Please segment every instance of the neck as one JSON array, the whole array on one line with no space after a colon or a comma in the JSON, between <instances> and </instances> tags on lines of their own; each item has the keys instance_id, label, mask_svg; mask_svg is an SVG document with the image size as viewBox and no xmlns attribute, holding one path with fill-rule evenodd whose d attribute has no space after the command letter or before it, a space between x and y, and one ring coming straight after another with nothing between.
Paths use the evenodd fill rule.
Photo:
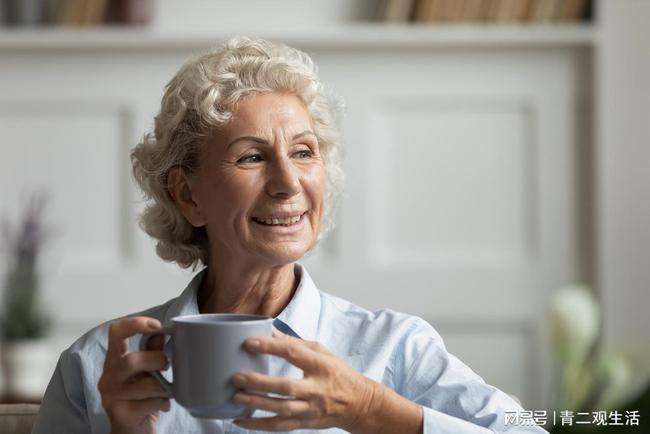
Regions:
<instances>
[{"instance_id":1,"label":"neck","mask_svg":"<svg viewBox=\"0 0 650 434\"><path fill-rule=\"evenodd\" d=\"M256 267L240 262L227 263L211 261L206 275L198 292L197 301L200 313L231 313L254 314L275 317L283 310L290 301L298 284L298 279L294 276L294 263L278 266L260 266Z\"/></svg>"}]
</instances>

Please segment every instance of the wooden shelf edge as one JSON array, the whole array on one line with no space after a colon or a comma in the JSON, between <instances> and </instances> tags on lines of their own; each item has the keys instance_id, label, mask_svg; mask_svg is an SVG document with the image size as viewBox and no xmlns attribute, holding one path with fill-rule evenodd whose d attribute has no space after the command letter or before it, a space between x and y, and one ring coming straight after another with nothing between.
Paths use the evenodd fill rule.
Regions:
<instances>
[{"instance_id":1,"label":"wooden shelf edge","mask_svg":"<svg viewBox=\"0 0 650 434\"><path fill-rule=\"evenodd\" d=\"M154 28L112 27L80 28L0 29L0 51L16 51L23 52L38 51L121 50L125 51L156 50L205 49L220 41L236 35L250 35L279 41L305 48L365 48L372 49L391 48L418 49L456 47L476 48L487 47L568 47L590 47L596 44L598 29L592 24L556 24L534 25L519 24L505 25L499 24L471 25L461 24L429 25L377 24L369 23L340 25L318 28L269 29L259 32L237 29L213 31L196 31L191 33L179 31L161 31Z\"/></svg>"}]
</instances>

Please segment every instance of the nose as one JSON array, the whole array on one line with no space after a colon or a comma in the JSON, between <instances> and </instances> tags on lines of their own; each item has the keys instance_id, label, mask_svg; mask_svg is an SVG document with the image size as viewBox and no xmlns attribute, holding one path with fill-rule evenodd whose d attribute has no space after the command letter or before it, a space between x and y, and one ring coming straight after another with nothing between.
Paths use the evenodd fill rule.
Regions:
<instances>
[{"instance_id":1,"label":"nose","mask_svg":"<svg viewBox=\"0 0 650 434\"><path fill-rule=\"evenodd\" d=\"M299 172L289 157L285 156L275 158L272 163L267 166L267 181L266 185L267 193L271 196L285 199L292 197L300 192L301 186L299 176Z\"/></svg>"}]
</instances>

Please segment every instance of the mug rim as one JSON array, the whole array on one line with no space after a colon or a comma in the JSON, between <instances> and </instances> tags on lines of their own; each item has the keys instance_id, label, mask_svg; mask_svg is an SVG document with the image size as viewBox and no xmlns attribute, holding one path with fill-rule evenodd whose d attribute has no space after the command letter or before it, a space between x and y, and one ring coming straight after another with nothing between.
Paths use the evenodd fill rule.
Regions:
<instances>
[{"instance_id":1,"label":"mug rim","mask_svg":"<svg viewBox=\"0 0 650 434\"><path fill-rule=\"evenodd\" d=\"M261 323L274 320L274 318L262 315L254 314L221 313L213 313L211 314L199 314L183 315L172 318L172 323L187 324L191 324L213 326L220 325L236 325L256 323ZM242 317L244 319L238 320L221 321L217 322L201 321L199 320L207 317L214 318Z\"/></svg>"}]
</instances>

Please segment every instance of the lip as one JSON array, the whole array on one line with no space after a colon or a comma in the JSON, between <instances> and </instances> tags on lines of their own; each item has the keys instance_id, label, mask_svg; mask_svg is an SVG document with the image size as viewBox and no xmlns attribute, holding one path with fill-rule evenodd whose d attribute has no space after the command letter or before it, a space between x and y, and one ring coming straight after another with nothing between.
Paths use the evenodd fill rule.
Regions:
<instances>
[{"instance_id":1,"label":"lip","mask_svg":"<svg viewBox=\"0 0 650 434\"><path fill-rule=\"evenodd\" d=\"M254 227L260 228L265 230L274 232L282 234L288 234L299 231L304 227L306 218L308 212L306 211L302 213L299 221L290 226L274 225L266 225L262 223L259 223L252 218L251 219L253 223Z\"/></svg>"}]
</instances>

